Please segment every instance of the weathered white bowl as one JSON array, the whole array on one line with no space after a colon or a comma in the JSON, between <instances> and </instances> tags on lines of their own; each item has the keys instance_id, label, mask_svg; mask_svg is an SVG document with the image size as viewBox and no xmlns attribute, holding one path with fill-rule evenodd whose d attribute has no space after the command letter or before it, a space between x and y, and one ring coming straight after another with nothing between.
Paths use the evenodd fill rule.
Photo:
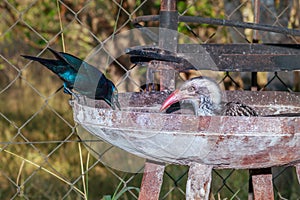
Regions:
<instances>
[{"instance_id":1,"label":"weathered white bowl","mask_svg":"<svg viewBox=\"0 0 300 200\"><path fill-rule=\"evenodd\" d=\"M284 92L263 92L230 91L223 93L224 99L240 101L252 106L262 115L290 113L286 116L279 115L272 117L232 117L226 116L198 117L183 111L184 115L177 112L171 114L159 113L159 107L168 94L164 92L148 93L124 93L119 95L122 111L108 109L104 101L95 101L87 99L80 99L80 103L74 100L72 103L75 121L92 134L109 143L138 156L152 160L169 163L188 165L193 162L212 165L216 168L262 168L300 162L300 94L295 94Z\"/></svg>"}]
</instances>

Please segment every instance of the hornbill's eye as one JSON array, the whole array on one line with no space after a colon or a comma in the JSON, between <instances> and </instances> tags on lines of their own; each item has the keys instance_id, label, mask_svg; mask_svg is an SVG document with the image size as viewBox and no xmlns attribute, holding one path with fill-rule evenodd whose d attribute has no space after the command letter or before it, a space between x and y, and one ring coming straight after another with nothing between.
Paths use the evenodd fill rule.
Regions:
<instances>
[{"instance_id":1,"label":"hornbill's eye","mask_svg":"<svg viewBox=\"0 0 300 200\"><path fill-rule=\"evenodd\" d=\"M193 86L191 86L187 88L188 92L193 92L197 89Z\"/></svg>"}]
</instances>

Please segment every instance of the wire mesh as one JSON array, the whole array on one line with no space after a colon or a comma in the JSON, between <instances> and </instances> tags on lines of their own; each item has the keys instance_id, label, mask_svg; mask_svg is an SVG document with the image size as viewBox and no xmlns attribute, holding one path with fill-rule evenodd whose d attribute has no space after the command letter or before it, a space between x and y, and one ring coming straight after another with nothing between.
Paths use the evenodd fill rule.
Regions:
<instances>
[{"instance_id":1,"label":"wire mesh","mask_svg":"<svg viewBox=\"0 0 300 200\"><path fill-rule=\"evenodd\" d=\"M121 199L137 199L142 177L142 173L129 173L120 171L103 164L104 156L109 155L111 160L117 160L119 155L108 154L115 148L106 143L99 156L100 160L91 156L76 133L77 126L73 122L72 111L68 101L69 97L62 92L61 81L54 75L36 63L21 59L20 54L48 57L52 56L45 49L49 46L55 49L62 49L84 59L94 46L104 45L108 38L112 38L121 31L133 28L131 21L135 17L145 15L155 15L159 13L160 0L138 0L134 1L118 0L109 1L93 0L86 1L54 0L5 0L0 2L1 15L0 36L0 131L0 155L0 198L23 199L96 199L116 193L122 194ZM188 15L251 22L255 20L253 1L210 1L178 1L177 5L180 16ZM199 43L252 43L255 31L249 29L179 22L178 31L193 38ZM216 199L246 199L248 192L248 170L213 170L212 193ZM115 59L111 66L98 66L118 87L119 92L138 91L143 90L142 84L145 80L145 69L132 66L128 59L121 57ZM265 1L261 0L259 23L284 27L299 28L299 1ZM300 91L300 80L298 72L257 72L258 90L275 90ZM161 199L184 199L186 186L188 167L168 165L165 171L164 181L160 195ZM299 199L300 195L295 173L291 167L273 168L273 179L276 199ZM225 89L251 89L251 73L217 72L199 72L214 77L224 83ZM254 38L264 43L299 43L298 37L276 33L258 31L258 38ZM192 73L181 74L181 81L200 74ZM157 22L145 22L143 26L158 26Z\"/></svg>"}]
</instances>

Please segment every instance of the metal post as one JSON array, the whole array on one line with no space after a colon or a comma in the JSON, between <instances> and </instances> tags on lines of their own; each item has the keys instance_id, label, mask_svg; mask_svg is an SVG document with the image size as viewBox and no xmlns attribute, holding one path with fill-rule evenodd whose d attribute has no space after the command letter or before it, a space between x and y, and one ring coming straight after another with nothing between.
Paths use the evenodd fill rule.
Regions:
<instances>
[{"instance_id":1,"label":"metal post","mask_svg":"<svg viewBox=\"0 0 300 200\"><path fill-rule=\"evenodd\" d=\"M260 0L255 0L254 3L254 21L257 25L259 23L260 19ZM257 77L257 72L252 72L251 75L252 79L251 77L251 89L252 91L256 91L258 90ZM254 43L258 43L259 41L258 31L257 30L253 30L253 37L252 42Z\"/></svg>"},{"instance_id":2,"label":"metal post","mask_svg":"<svg viewBox=\"0 0 300 200\"><path fill-rule=\"evenodd\" d=\"M250 170L250 174L252 182L252 186L254 186L250 188L253 190L253 194L249 195L248 199L260 200L267 199L273 200L274 199L273 186L272 179L272 175L271 168L263 168L261 169L254 169Z\"/></svg>"},{"instance_id":3,"label":"metal post","mask_svg":"<svg viewBox=\"0 0 300 200\"><path fill-rule=\"evenodd\" d=\"M160 21L159 38L159 46L161 49L165 49L169 51L176 52L177 52L178 36L177 32L178 24L178 14L176 6L176 0L161 0L160 16L159 23ZM160 71L160 80L161 90L166 90L164 89L173 90L175 89L175 78L176 74L175 70L169 69L164 69Z\"/></svg>"},{"instance_id":4,"label":"metal post","mask_svg":"<svg viewBox=\"0 0 300 200\"><path fill-rule=\"evenodd\" d=\"M265 199L274 199L273 190L272 175L271 168L267 168L265 169L251 169L249 175L250 175L249 188L249 195L248 199L260 200ZM254 3L254 22L259 25L260 19L260 0L255 0ZM252 91L256 91L258 90L257 77L257 72L252 72L252 76L251 89ZM259 34L257 30L254 30L253 35L253 43L258 43L259 41Z\"/></svg>"},{"instance_id":5,"label":"metal post","mask_svg":"<svg viewBox=\"0 0 300 200\"><path fill-rule=\"evenodd\" d=\"M255 0L254 3L254 23L259 24L260 18L260 0ZM259 37L258 30L254 30L253 33L253 43L258 43L259 39Z\"/></svg>"},{"instance_id":6,"label":"metal post","mask_svg":"<svg viewBox=\"0 0 300 200\"><path fill-rule=\"evenodd\" d=\"M161 0L160 17L159 45L160 48L175 52L177 51L177 34L178 14L176 8L176 0ZM165 168L164 164L156 163L150 161L146 161L144 173L140 191L139 200L154 200L158 199L161 187L163 180L164 168ZM175 90L175 71L170 69L164 69L162 65L162 70L160 72L160 90L166 90L164 89ZM150 76L154 79L153 76L153 71L149 71Z\"/></svg>"}]
</instances>

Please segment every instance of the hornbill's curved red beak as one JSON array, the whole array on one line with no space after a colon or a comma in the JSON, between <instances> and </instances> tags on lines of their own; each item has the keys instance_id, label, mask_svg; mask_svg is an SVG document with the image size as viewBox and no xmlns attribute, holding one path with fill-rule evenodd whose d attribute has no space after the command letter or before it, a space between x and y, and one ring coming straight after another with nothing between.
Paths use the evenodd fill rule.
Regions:
<instances>
[{"instance_id":1,"label":"hornbill's curved red beak","mask_svg":"<svg viewBox=\"0 0 300 200\"><path fill-rule=\"evenodd\" d=\"M166 109L173 104L178 102L182 100L187 98L186 95L184 95L179 89L175 89L177 90L173 91L163 103L160 109L160 112Z\"/></svg>"}]
</instances>

